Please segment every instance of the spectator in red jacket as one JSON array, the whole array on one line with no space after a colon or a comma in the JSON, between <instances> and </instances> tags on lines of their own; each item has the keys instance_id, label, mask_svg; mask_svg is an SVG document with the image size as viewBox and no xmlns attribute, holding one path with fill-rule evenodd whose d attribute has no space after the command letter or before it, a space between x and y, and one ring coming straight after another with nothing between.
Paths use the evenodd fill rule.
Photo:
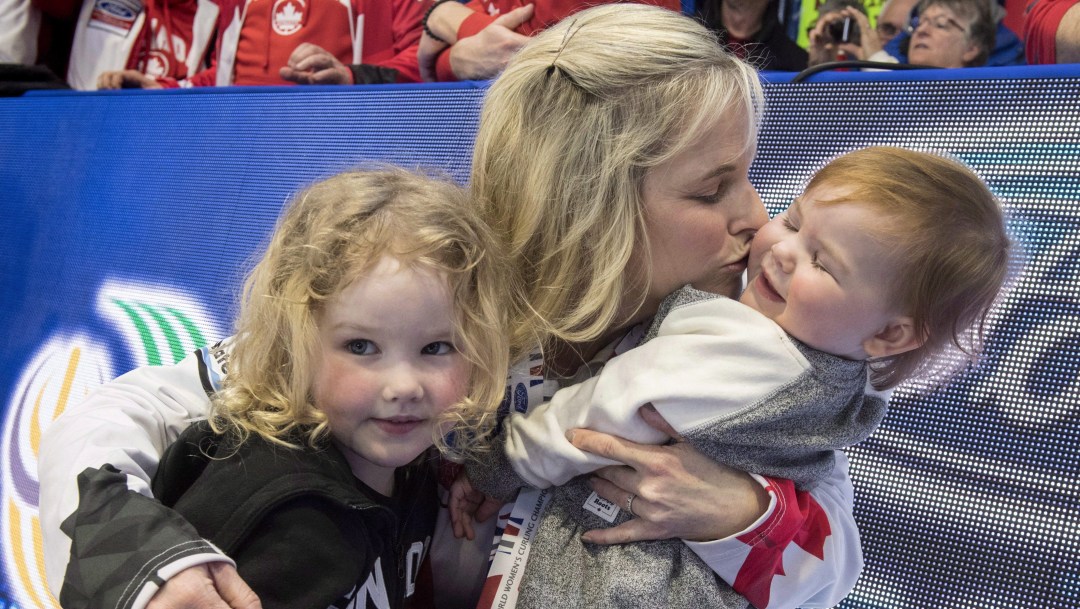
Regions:
<instances>
[{"instance_id":1,"label":"spectator in red jacket","mask_svg":"<svg viewBox=\"0 0 1080 609\"><path fill-rule=\"evenodd\" d=\"M217 26L217 53L212 66L186 79L156 78L130 71L108 75L99 83L103 88L132 87L154 88L175 86L321 84L418 82L420 78L416 57L423 16L431 0L398 0L384 1L352 0L348 3L329 0L223 0Z\"/></svg>"},{"instance_id":2,"label":"spectator in red jacket","mask_svg":"<svg viewBox=\"0 0 1080 609\"><path fill-rule=\"evenodd\" d=\"M118 88L122 82L117 75L124 74L128 81L163 79L183 80L209 66L208 51L221 8L211 0L145 0L139 12L133 12L127 4L85 0L77 22L67 74L68 83L75 89Z\"/></svg>"}]
</instances>

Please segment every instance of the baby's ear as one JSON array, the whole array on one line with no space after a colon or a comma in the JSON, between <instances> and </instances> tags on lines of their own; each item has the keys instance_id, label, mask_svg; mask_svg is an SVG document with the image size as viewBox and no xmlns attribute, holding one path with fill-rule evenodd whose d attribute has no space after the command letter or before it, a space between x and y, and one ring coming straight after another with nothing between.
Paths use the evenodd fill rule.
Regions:
<instances>
[{"instance_id":1,"label":"baby's ear","mask_svg":"<svg viewBox=\"0 0 1080 609\"><path fill-rule=\"evenodd\" d=\"M925 337L916 331L913 319L908 316L899 316L890 320L883 329L863 343L864 350L870 358L888 357L897 355L919 348L925 341Z\"/></svg>"}]
</instances>

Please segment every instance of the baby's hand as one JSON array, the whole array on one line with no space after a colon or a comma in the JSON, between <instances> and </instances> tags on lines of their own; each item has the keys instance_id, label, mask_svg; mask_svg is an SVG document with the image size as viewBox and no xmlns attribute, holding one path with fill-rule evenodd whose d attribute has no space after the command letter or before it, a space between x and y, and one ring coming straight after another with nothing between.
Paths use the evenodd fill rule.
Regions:
<instances>
[{"instance_id":1,"label":"baby's hand","mask_svg":"<svg viewBox=\"0 0 1080 609\"><path fill-rule=\"evenodd\" d=\"M488 519L496 513L501 505L496 499L487 496L473 487L466 474L463 470L450 486L449 503L449 513L455 537L473 540L475 536L472 524L474 520L480 522Z\"/></svg>"}]
</instances>

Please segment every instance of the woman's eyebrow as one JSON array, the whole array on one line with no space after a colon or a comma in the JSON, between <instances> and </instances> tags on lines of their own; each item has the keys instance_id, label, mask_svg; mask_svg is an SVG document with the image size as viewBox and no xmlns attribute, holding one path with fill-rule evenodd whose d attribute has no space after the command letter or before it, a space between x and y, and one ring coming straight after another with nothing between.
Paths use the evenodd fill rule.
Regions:
<instances>
[{"instance_id":1,"label":"woman's eyebrow","mask_svg":"<svg viewBox=\"0 0 1080 609\"><path fill-rule=\"evenodd\" d=\"M703 174L698 178L701 180L706 180L721 176L733 172L736 168L736 164L723 164L712 169Z\"/></svg>"}]
</instances>

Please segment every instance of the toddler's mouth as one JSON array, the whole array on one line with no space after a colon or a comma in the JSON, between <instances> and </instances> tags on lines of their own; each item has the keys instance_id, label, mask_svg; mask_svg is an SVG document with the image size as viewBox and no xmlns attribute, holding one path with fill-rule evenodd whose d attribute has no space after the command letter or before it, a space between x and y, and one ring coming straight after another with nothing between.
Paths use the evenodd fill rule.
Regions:
<instances>
[{"instance_id":1,"label":"toddler's mouth","mask_svg":"<svg viewBox=\"0 0 1080 609\"><path fill-rule=\"evenodd\" d=\"M391 435L403 435L407 434L421 426L425 421L424 419L408 416L396 416L394 417L372 419L376 426L384 432Z\"/></svg>"}]
</instances>

